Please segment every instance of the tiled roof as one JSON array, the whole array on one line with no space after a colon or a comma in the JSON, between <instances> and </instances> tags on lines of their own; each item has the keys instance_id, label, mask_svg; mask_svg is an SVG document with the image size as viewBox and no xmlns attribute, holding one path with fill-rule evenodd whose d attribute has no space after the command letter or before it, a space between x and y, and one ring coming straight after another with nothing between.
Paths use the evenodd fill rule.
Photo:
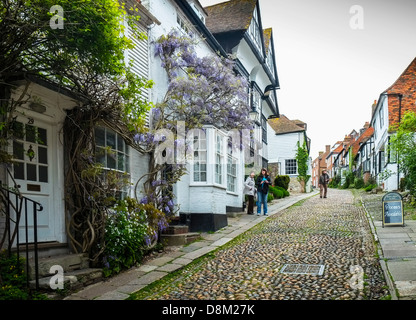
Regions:
<instances>
[{"instance_id":1,"label":"tiled roof","mask_svg":"<svg viewBox=\"0 0 416 320\"><path fill-rule=\"evenodd\" d=\"M226 33L226 32L241 31L245 32L249 27L257 0L230 0L232 1L225 2L210 6L204 8L208 15L206 22L207 27L213 34Z\"/></svg>"},{"instance_id":2,"label":"tiled roof","mask_svg":"<svg viewBox=\"0 0 416 320\"><path fill-rule=\"evenodd\" d=\"M281 114L280 118L270 119L269 118L268 123L275 132L277 134L282 134L305 131L305 128L300 123L305 124L305 123L298 120L294 121L289 119L285 116Z\"/></svg>"},{"instance_id":3,"label":"tiled roof","mask_svg":"<svg viewBox=\"0 0 416 320\"><path fill-rule=\"evenodd\" d=\"M268 28L263 30L263 35L265 46L266 54L268 54L270 47L270 43L272 32L272 28Z\"/></svg>"},{"instance_id":4,"label":"tiled roof","mask_svg":"<svg viewBox=\"0 0 416 320\"><path fill-rule=\"evenodd\" d=\"M374 128L369 126L357 140L352 143L351 148L352 146L352 153L354 158L357 154L359 150L362 143L364 143L369 140L374 133Z\"/></svg>"},{"instance_id":5,"label":"tiled roof","mask_svg":"<svg viewBox=\"0 0 416 320\"><path fill-rule=\"evenodd\" d=\"M333 152L333 153L337 153L337 154L341 152L343 149L344 145L341 143Z\"/></svg>"},{"instance_id":6,"label":"tiled roof","mask_svg":"<svg viewBox=\"0 0 416 320\"><path fill-rule=\"evenodd\" d=\"M416 107L415 103L416 99L416 57L409 65L395 82L387 89L383 93L391 94L388 96L389 114L389 126L395 124L399 122L399 110L400 104L399 99L395 93L399 93L403 95L401 103L401 117L407 111L412 111L416 112Z\"/></svg>"}]
</instances>

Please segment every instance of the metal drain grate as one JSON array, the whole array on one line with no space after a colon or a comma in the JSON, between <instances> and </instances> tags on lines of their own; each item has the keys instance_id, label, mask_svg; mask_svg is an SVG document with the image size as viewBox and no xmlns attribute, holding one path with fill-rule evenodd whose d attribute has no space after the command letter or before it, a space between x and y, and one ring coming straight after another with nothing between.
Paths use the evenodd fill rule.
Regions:
<instances>
[{"instance_id":1,"label":"metal drain grate","mask_svg":"<svg viewBox=\"0 0 416 320\"><path fill-rule=\"evenodd\" d=\"M318 275L322 275L324 271L325 267L324 265L319 265L299 264L284 264L281 270L280 269L280 273L289 274L303 274Z\"/></svg>"}]
</instances>

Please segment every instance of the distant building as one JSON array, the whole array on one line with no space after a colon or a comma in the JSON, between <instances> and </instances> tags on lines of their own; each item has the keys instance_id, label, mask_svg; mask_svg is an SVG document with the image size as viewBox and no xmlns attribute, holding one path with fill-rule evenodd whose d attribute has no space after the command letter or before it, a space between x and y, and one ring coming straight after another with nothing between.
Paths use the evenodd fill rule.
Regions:
<instances>
[{"instance_id":1,"label":"distant building","mask_svg":"<svg viewBox=\"0 0 416 320\"><path fill-rule=\"evenodd\" d=\"M300 191L300 185L297 180L298 172L296 157L298 143L301 147L305 141L309 153L311 140L307 135L307 124L299 120L289 120L285 115L280 115L280 119L272 119L268 121L272 129L268 133L269 157L269 167L273 178L277 175L288 175L292 178L289 187L293 191ZM309 180L305 190L310 190L311 180ZM311 172L311 163L309 160L309 169Z\"/></svg>"},{"instance_id":2,"label":"distant building","mask_svg":"<svg viewBox=\"0 0 416 320\"><path fill-rule=\"evenodd\" d=\"M312 183L315 188L317 188L319 184L319 178L321 174L324 169L327 169L326 157L329 155L330 151L330 145L326 145L325 148L325 152L321 151L319 152L319 156L313 160L312 165Z\"/></svg>"}]
</instances>

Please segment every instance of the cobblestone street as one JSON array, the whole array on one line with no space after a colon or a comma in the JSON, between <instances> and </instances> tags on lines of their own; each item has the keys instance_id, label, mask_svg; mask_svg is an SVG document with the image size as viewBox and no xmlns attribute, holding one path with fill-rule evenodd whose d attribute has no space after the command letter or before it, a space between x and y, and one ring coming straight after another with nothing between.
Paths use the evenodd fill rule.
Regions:
<instances>
[{"instance_id":1,"label":"cobblestone street","mask_svg":"<svg viewBox=\"0 0 416 320\"><path fill-rule=\"evenodd\" d=\"M389 292L375 251L373 239L363 208L349 190L338 190L330 189L328 199L321 199L317 196L307 199L272 216L213 253L209 257L178 273L168 281L154 287L144 295L140 293L136 297L140 299L268 299L287 300L346 299L350 300L377 299L389 296ZM301 264L301 266L290 266L293 264ZM319 270L324 273L316 274Z\"/></svg>"}]
</instances>

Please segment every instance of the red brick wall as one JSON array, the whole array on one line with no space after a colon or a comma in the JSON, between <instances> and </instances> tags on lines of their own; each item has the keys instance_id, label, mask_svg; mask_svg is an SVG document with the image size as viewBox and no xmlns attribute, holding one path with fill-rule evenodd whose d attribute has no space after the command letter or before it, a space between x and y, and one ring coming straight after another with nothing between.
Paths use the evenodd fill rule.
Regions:
<instances>
[{"instance_id":1,"label":"red brick wall","mask_svg":"<svg viewBox=\"0 0 416 320\"><path fill-rule=\"evenodd\" d=\"M389 126L399 123L399 97L395 95L390 95L393 93L400 93L403 95L401 105L401 119L405 112L410 110L416 113L416 57L412 62L393 85L387 90L388 95L389 115Z\"/></svg>"}]
</instances>

